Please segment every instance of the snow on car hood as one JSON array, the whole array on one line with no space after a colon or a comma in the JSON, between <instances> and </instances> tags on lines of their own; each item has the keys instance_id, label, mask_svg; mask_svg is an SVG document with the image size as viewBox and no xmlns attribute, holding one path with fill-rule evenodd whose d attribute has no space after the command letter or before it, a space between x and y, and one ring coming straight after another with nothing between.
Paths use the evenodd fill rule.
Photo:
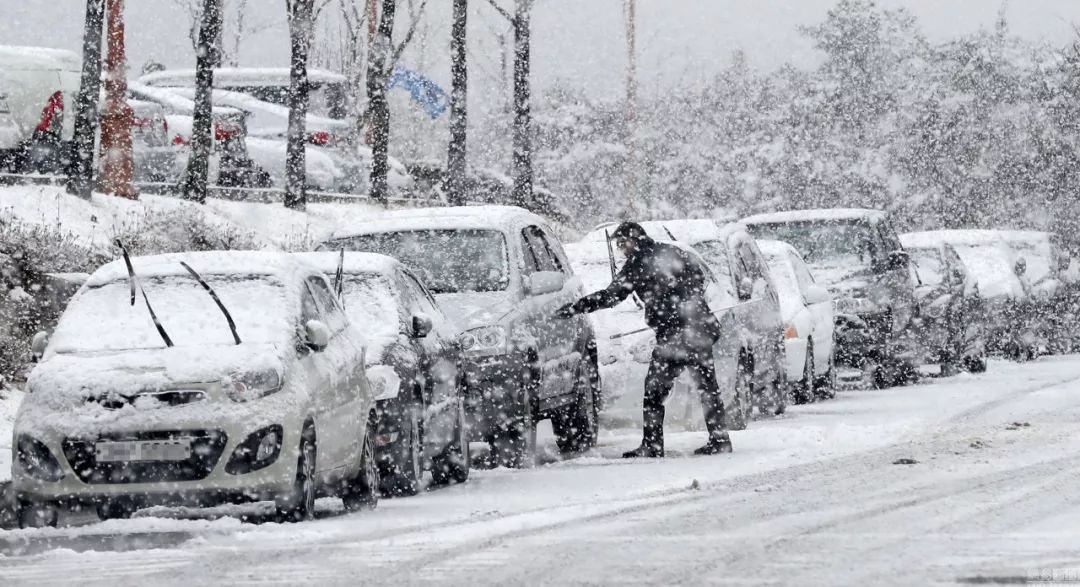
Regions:
<instances>
[{"instance_id":1,"label":"snow on car hood","mask_svg":"<svg viewBox=\"0 0 1080 587\"><path fill-rule=\"evenodd\" d=\"M514 312L519 304L515 304L513 297L509 292L475 292L436 294L437 299L443 312L461 332L480 327L503 322L506 317Z\"/></svg>"}]
</instances>

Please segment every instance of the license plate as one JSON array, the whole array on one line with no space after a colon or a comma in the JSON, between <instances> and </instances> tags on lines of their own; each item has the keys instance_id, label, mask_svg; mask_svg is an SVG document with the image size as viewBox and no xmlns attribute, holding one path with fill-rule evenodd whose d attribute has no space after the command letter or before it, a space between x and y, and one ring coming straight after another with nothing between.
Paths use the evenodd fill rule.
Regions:
<instances>
[{"instance_id":1,"label":"license plate","mask_svg":"<svg viewBox=\"0 0 1080 587\"><path fill-rule=\"evenodd\" d=\"M165 440L110 442L97 442L96 447L96 461L101 462L159 461L182 461L191 457L191 440L186 438Z\"/></svg>"}]
</instances>

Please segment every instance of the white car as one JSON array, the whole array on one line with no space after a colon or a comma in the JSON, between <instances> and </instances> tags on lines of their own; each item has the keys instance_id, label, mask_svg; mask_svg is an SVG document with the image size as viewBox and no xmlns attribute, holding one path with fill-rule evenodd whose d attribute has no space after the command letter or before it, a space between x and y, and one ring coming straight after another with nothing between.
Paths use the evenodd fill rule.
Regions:
<instances>
[{"instance_id":1,"label":"white car","mask_svg":"<svg viewBox=\"0 0 1080 587\"><path fill-rule=\"evenodd\" d=\"M326 278L318 270L286 255L254 252L208 252L136 257L129 271L124 261L114 261L97 270L72 300L44 349L41 335L35 338L35 351L42 358L27 380L27 395L15 419L12 477L21 525L56 525L59 507L96 506L101 518L127 517L140 507L173 504L207 505L223 502L274 500L283 520L310 519L317 495L340 495L349 510L377 504L378 473L374 457L374 401L364 369L364 337L350 324Z\"/></svg>"},{"instance_id":2,"label":"white car","mask_svg":"<svg viewBox=\"0 0 1080 587\"><path fill-rule=\"evenodd\" d=\"M0 46L0 92L3 96L0 115L0 169L8 168L18 172L56 172L63 168L63 153L72 141L74 129L74 106L79 88L81 68L81 57L70 51L38 47Z\"/></svg>"},{"instance_id":3,"label":"white car","mask_svg":"<svg viewBox=\"0 0 1080 587\"><path fill-rule=\"evenodd\" d=\"M760 240L756 243L763 254L779 295L781 315L784 322L784 345L787 371L796 403L808 403L816 397L829 398L834 396L836 376L834 349L834 316L832 295L823 285L818 284L801 255L791 245L778 241Z\"/></svg>"}]
</instances>

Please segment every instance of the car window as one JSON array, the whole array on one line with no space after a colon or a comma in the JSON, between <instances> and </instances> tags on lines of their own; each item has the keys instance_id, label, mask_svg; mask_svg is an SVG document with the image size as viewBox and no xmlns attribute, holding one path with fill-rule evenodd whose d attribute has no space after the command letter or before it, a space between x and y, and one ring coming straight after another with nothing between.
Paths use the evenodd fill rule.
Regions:
<instances>
[{"instance_id":1,"label":"car window","mask_svg":"<svg viewBox=\"0 0 1080 587\"><path fill-rule=\"evenodd\" d=\"M947 268L951 272L958 272L962 276L961 281L967 281L967 271L961 259L954 249L950 246L946 246L944 249Z\"/></svg>"},{"instance_id":2,"label":"car window","mask_svg":"<svg viewBox=\"0 0 1080 587\"><path fill-rule=\"evenodd\" d=\"M527 267L531 272L540 271L561 271L548 246L541 230L535 226L529 226L522 231L524 241L526 262Z\"/></svg>"},{"instance_id":3,"label":"car window","mask_svg":"<svg viewBox=\"0 0 1080 587\"><path fill-rule=\"evenodd\" d=\"M558 238L554 237L549 229L541 229L540 235L557 270L564 273L571 273L571 268L569 262Z\"/></svg>"},{"instance_id":4,"label":"car window","mask_svg":"<svg viewBox=\"0 0 1080 587\"><path fill-rule=\"evenodd\" d=\"M789 252L789 256L791 265L794 269L795 277L801 291L806 292L810 286L815 283L814 279L807 266L798 255Z\"/></svg>"},{"instance_id":5,"label":"car window","mask_svg":"<svg viewBox=\"0 0 1080 587\"><path fill-rule=\"evenodd\" d=\"M332 333L336 334L346 327L346 319L336 298L324 278L317 276L311 276L306 281L309 290L313 297L318 312Z\"/></svg>"}]
</instances>

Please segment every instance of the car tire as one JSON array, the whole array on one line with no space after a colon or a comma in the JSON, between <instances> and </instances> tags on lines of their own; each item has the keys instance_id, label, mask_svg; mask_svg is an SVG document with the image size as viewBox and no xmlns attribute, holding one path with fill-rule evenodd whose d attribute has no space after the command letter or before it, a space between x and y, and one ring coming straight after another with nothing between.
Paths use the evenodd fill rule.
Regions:
<instances>
[{"instance_id":1,"label":"car tire","mask_svg":"<svg viewBox=\"0 0 1080 587\"><path fill-rule=\"evenodd\" d=\"M971 373L984 373L987 368L987 359L985 353L978 356L974 356L964 357L963 364L964 369Z\"/></svg>"},{"instance_id":2,"label":"car tire","mask_svg":"<svg viewBox=\"0 0 1080 587\"><path fill-rule=\"evenodd\" d=\"M532 400L537 379L531 372L526 372L521 378L515 390L513 388L503 411L503 418L498 424L491 443L496 465L512 468L533 468L536 460L536 431Z\"/></svg>"},{"instance_id":3,"label":"car tire","mask_svg":"<svg viewBox=\"0 0 1080 587\"><path fill-rule=\"evenodd\" d=\"M741 359L737 367L735 384L733 404L725 410L725 428L729 430L745 430L747 426L751 404L752 384L752 376L749 366Z\"/></svg>"},{"instance_id":4,"label":"car tire","mask_svg":"<svg viewBox=\"0 0 1080 587\"><path fill-rule=\"evenodd\" d=\"M19 528L30 528L55 527L58 525L59 513L59 507L54 503L25 499L19 499L16 505L16 517Z\"/></svg>"},{"instance_id":5,"label":"car tire","mask_svg":"<svg viewBox=\"0 0 1080 587\"><path fill-rule=\"evenodd\" d=\"M314 429L309 425L303 429L299 446L296 472L291 493L283 502L279 502L276 506L278 519L284 522L299 522L313 519L315 509L316 487L315 470L317 451Z\"/></svg>"},{"instance_id":6,"label":"car tire","mask_svg":"<svg viewBox=\"0 0 1080 587\"><path fill-rule=\"evenodd\" d=\"M369 420L364 438L361 454L361 463L355 476L349 482L341 495L344 507L348 511L370 510L376 507L379 499L380 473L375 454L377 427L377 420L373 415Z\"/></svg>"},{"instance_id":7,"label":"car tire","mask_svg":"<svg viewBox=\"0 0 1080 587\"><path fill-rule=\"evenodd\" d=\"M830 399L835 398L837 389L837 370L835 362L835 352L829 356L828 370L825 375L819 378L814 385L814 394L817 399Z\"/></svg>"},{"instance_id":8,"label":"car tire","mask_svg":"<svg viewBox=\"0 0 1080 587\"><path fill-rule=\"evenodd\" d=\"M101 521L113 519L129 519L137 511L138 507L131 500L120 498L105 501L97 505L96 510L98 516Z\"/></svg>"},{"instance_id":9,"label":"car tire","mask_svg":"<svg viewBox=\"0 0 1080 587\"><path fill-rule=\"evenodd\" d=\"M380 489L384 497L395 497L412 496L418 493L422 482L423 468L422 411L422 405L410 404L403 407L406 438L402 439L391 453L390 457L380 463Z\"/></svg>"},{"instance_id":10,"label":"car tire","mask_svg":"<svg viewBox=\"0 0 1080 587\"><path fill-rule=\"evenodd\" d=\"M808 340L801 379L792 385L794 403L798 405L810 403L815 399L814 390L815 378L813 340Z\"/></svg>"},{"instance_id":11,"label":"car tire","mask_svg":"<svg viewBox=\"0 0 1080 587\"><path fill-rule=\"evenodd\" d=\"M458 416L455 426L453 442L441 453L432 460L432 480L435 485L448 485L453 482L462 483L466 482L469 476L471 468L471 452L463 402L459 399L458 406Z\"/></svg>"},{"instance_id":12,"label":"car tire","mask_svg":"<svg viewBox=\"0 0 1080 587\"><path fill-rule=\"evenodd\" d=\"M576 397L574 403L556 410L552 415L551 420L556 439L556 443L563 455L577 453L589 450L595 445L598 429L596 402L597 392L595 383L598 379L596 362L590 357L586 356L579 366L577 379L574 388Z\"/></svg>"}]
</instances>

